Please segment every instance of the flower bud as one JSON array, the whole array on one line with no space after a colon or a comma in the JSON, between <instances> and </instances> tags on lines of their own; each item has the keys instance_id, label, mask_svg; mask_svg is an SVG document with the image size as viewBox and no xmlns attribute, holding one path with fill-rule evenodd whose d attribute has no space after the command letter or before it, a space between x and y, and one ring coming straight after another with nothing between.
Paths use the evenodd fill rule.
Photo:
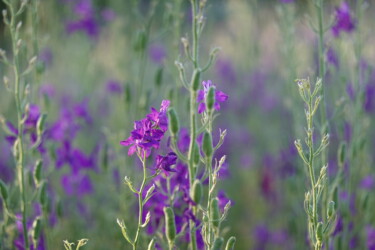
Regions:
<instances>
[{"instance_id":1,"label":"flower bud","mask_svg":"<svg viewBox=\"0 0 375 250\"><path fill-rule=\"evenodd\" d=\"M346 154L346 144L345 142L341 142L339 146L337 160L338 158L338 166L341 167L344 165Z\"/></svg>"},{"instance_id":2,"label":"flower bud","mask_svg":"<svg viewBox=\"0 0 375 250\"><path fill-rule=\"evenodd\" d=\"M334 201L330 201L328 205L327 213L327 217L330 218L334 215L335 211L335 203Z\"/></svg>"},{"instance_id":3,"label":"flower bud","mask_svg":"<svg viewBox=\"0 0 375 250\"><path fill-rule=\"evenodd\" d=\"M43 164L42 160L38 160L36 163L33 174L34 182L36 186L39 186L42 178L41 179L42 166L42 162Z\"/></svg>"},{"instance_id":4,"label":"flower bud","mask_svg":"<svg viewBox=\"0 0 375 250\"><path fill-rule=\"evenodd\" d=\"M194 156L193 161L194 159L194 165L198 165L200 161L200 152L199 147L197 143L195 143L194 146Z\"/></svg>"},{"instance_id":5,"label":"flower bud","mask_svg":"<svg viewBox=\"0 0 375 250\"><path fill-rule=\"evenodd\" d=\"M174 108L169 108L168 112L168 116L170 124L170 131L172 136L174 137L178 135L179 129L179 120L176 112Z\"/></svg>"},{"instance_id":6,"label":"flower bud","mask_svg":"<svg viewBox=\"0 0 375 250\"><path fill-rule=\"evenodd\" d=\"M212 225L217 228L219 227L220 221L220 215L218 203L218 199L216 198L215 198L211 200L210 209L210 214Z\"/></svg>"},{"instance_id":7,"label":"flower bud","mask_svg":"<svg viewBox=\"0 0 375 250\"><path fill-rule=\"evenodd\" d=\"M195 69L193 73L192 79L191 81L192 89L193 91L197 91L199 89L200 83L200 69Z\"/></svg>"},{"instance_id":8,"label":"flower bud","mask_svg":"<svg viewBox=\"0 0 375 250\"><path fill-rule=\"evenodd\" d=\"M213 108L214 108L215 100L215 89L214 87L210 87L207 94L206 99L206 103L207 109L209 113L212 112Z\"/></svg>"},{"instance_id":9,"label":"flower bud","mask_svg":"<svg viewBox=\"0 0 375 250\"><path fill-rule=\"evenodd\" d=\"M44 207L45 208L47 204L47 189L46 191L47 187L46 182L43 182L40 187L39 192L39 202L41 203L42 207Z\"/></svg>"},{"instance_id":10,"label":"flower bud","mask_svg":"<svg viewBox=\"0 0 375 250\"><path fill-rule=\"evenodd\" d=\"M202 190L203 188L201 182L197 179L196 179L193 184L192 189L190 189L190 196L193 201L197 204L199 204L202 198Z\"/></svg>"},{"instance_id":11,"label":"flower bud","mask_svg":"<svg viewBox=\"0 0 375 250\"><path fill-rule=\"evenodd\" d=\"M203 143L202 147L203 153L204 153L206 157L211 157L213 153L212 137L211 134L206 131L203 136Z\"/></svg>"},{"instance_id":12,"label":"flower bud","mask_svg":"<svg viewBox=\"0 0 375 250\"><path fill-rule=\"evenodd\" d=\"M8 189L5 183L0 179L0 189L1 195L4 201L7 200L8 196Z\"/></svg>"},{"instance_id":13,"label":"flower bud","mask_svg":"<svg viewBox=\"0 0 375 250\"><path fill-rule=\"evenodd\" d=\"M169 243L174 242L176 235L175 217L173 211L170 207L164 207L164 211L166 227L166 236L167 238Z\"/></svg>"},{"instance_id":14,"label":"flower bud","mask_svg":"<svg viewBox=\"0 0 375 250\"><path fill-rule=\"evenodd\" d=\"M37 133L40 137L41 136L44 130L44 127L47 115L46 114L42 114L39 118L37 122Z\"/></svg>"},{"instance_id":15,"label":"flower bud","mask_svg":"<svg viewBox=\"0 0 375 250\"><path fill-rule=\"evenodd\" d=\"M216 238L211 249L212 250L221 250L223 245L224 241L222 237L218 237L220 238Z\"/></svg>"},{"instance_id":16,"label":"flower bud","mask_svg":"<svg viewBox=\"0 0 375 250\"><path fill-rule=\"evenodd\" d=\"M234 250L234 246L236 241L236 237L232 236L228 239L225 250Z\"/></svg>"},{"instance_id":17,"label":"flower bud","mask_svg":"<svg viewBox=\"0 0 375 250\"><path fill-rule=\"evenodd\" d=\"M318 242L322 242L323 238L323 223L321 222L319 222L316 229L316 238Z\"/></svg>"},{"instance_id":18,"label":"flower bud","mask_svg":"<svg viewBox=\"0 0 375 250\"><path fill-rule=\"evenodd\" d=\"M41 230L41 221L40 217L39 217L35 219L32 226L32 238L35 246L36 245L37 245L38 240L40 236Z\"/></svg>"}]
</instances>

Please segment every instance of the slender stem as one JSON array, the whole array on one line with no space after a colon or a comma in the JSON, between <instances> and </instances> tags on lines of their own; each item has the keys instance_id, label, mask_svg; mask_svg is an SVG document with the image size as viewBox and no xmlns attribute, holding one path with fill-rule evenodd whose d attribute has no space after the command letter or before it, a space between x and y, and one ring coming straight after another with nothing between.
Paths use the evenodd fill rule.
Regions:
<instances>
[{"instance_id":1,"label":"slender stem","mask_svg":"<svg viewBox=\"0 0 375 250\"><path fill-rule=\"evenodd\" d=\"M139 209L138 224L136 234L133 245L133 249L136 250L137 248L137 244L139 239L140 231L142 223L143 205L143 193L147 178L146 159L146 154L144 153L143 159L140 161L142 161L143 171L143 179L138 196Z\"/></svg>"},{"instance_id":2,"label":"slender stem","mask_svg":"<svg viewBox=\"0 0 375 250\"><path fill-rule=\"evenodd\" d=\"M26 195L25 191L24 170L24 156L23 133L23 124L22 117L23 115L21 103L20 82L20 77L19 52L17 48L17 43L18 37L16 29L16 15L13 7L10 3L9 7L11 14L11 18L9 26L12 43L12 50L14 57L14 62L13 66L14 78L15 91L14 91L16 107L17 111L18 131L17 140L16 139L17 147L16 161L17 169L17 174L19 185L21 197L21 203L22 223L25 248L28 249L29 247L28 233L26 221L27 221L26 214L27 216Z\"/></svg>"}]
</instances>

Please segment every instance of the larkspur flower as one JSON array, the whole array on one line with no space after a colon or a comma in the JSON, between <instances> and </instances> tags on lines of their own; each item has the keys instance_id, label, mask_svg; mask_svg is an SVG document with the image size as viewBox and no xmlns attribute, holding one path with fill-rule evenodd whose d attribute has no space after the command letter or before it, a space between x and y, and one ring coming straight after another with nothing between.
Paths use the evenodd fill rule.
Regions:
<instances>
[{"instance_id":1,"label":"larkspur flower","mask_svg":"<svg viewBox=\"0 0 375 250\"><path fill-rule=\"evenodd\" d=\"M125 140L120 142L121 145L126 146L130 146L128 151L128 155L133 155L136 151L143 155L145 153L147 158L150 154L152 148L158 149L160 145L160 142L168 128L167 110L169 106L170 102L169 100L163 100L161 106L160 111L155 110L157 109L152 108L150 113L143 119L139 121L134 121L134 129L131 133L130 137Z\"/></svg>"},{"instance_id":2,"label":"larkspur flower","mask_svg":"<svg viewBox=\"0 0 375 250\"><path fill-rule=\"evenodd\" d=\"M156 169L163 170L164 170L165 174L168 175L168 172L176 172L176 170L170 167L176 164L177 160L177 155L173 152L171 152L166 155L167 156L158 155L156 158Z\"/></svg>"},{"instance_id":3,"label":"larkspur flower","mask_svg":"<svg viewBox=\"0 0 375 250\"><path fill-rule=\"evenodd\" d=\"M224 102L227 101L228 97L229 96L225 93L221 91L216 90L216 86L209 80L207 81L202 81L203 89L198 91L197 101L199 104L198 108L198 112L199 114L203 113L206 109L205 99L207 95L210 88L210 87L214 87L215 89L215 101L214 106L215 110L219 111L220 109L220 102Z\"/></svg>"},{"instance_id":4,"label":"larkspur flower","mask_svg":"<svg viewBox=\"0 0 375 250\"><path fill-rule=\"evenodd\" d=\"M375 228L371 226L369 226L366 228L367 234L367 242L366 242L368 250L375 250Z\"/></svg>"},{"instance_id":5,"label":"larkspur flower","mask_svg":"<svg viewBox=\"0 0 375 250\"><path fill-rule=\"evenodd\" d=\"M347 2L342 2L340 6L336 8L335 13L336 22L335 24L331 29L332 32L335 37L339 36L341 32L345 32L349 33L352 32L355 28L355 23L352 17L350 12L350 8Z\"/></svg>"},{"instance_id":6,"label":"larkspur flower","mask_svg":"<svg viewBox=\"0 0 375 250\"><path fill-rule=\"evenodd\" d=\"M106 91L111 94L121 94L123 91L123 87L120 82L119 82L115 80L108 80L106 83Z\"/></svg>"}]
</instances>

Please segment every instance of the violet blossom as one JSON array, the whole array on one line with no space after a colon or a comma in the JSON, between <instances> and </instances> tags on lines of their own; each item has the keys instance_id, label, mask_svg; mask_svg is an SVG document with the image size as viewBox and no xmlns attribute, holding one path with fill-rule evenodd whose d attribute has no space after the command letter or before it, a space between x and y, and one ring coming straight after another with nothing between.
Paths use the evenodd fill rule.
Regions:
<instances>
[{"instance_id":1,"label":"violet blossom","mask_svg":"<svg viewBox=\"0 0 375 250\"><path fill-rule=\"evenodd\" d=\"M211 87L215 88L215 101L214 106L215 110L219 111L220 109L220 102L224 102L227 101L228 97L229 96L225 93L221 91L216 90L216 86L209 80L207 82L205 81L202 82L203 88L203 90L199 90L198 92L197 101L199 104L198 108L198 112L199 114L203 113L206 109L206 107L205 100L207 95L210 88Z\"/></svg>"}]
</instances>

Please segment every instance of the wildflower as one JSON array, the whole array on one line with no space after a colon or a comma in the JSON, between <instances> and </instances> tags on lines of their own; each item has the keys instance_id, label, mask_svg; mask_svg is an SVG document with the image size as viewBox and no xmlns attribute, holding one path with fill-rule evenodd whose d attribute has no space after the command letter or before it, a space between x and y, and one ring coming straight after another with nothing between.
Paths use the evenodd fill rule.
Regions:
<instances>
[{"instance_id":1,"label":"wildflower","mask_svg":"<svg viewBox=\"0 0 375 250\"><path fill-rule=\"evenodd\" d=\"M336 9L335 13L336 21L335 25L332 28L332 32L335 37L339 36L341 32L345 32L349 33L353 31L355 28L355 24L353 20L350 12L350 8L347 2L342 2L342 4L337 8Z\"/></svg>"},{"instance_id":2,"label":"wildflower","mask_svg":"<svg viewBox=\"0 0 375 250\"><path fill-rule=\"evenodd\" d=\"M199 104L198 109L198 113L200 114L206 110L206 108L205 99L207 95L210 88L211 87L215 88L215 101L214 106L215 110L219 111L220 109L220 103L218 102L224 102L228 99L228 95L225 93L221 91L216 90L216 86L209 80L207 82L205 81L202 82L203 88L203 90L199 90L198 92L197 101Z\"/></svg>"},{"instance_id":3,"label":"wildflower","mask_svg":"<svg viewBox=\"0 0 375 250\"><path fill-rule=\"evenodd\" d=\"M165 171L167 175L167 172L176 172L176 170L171 168L171 166L175 165L177 160L177 155L173 152L171 152L166 155L167 156L158 155L156 158L156 168L161 170L161 169Z\"/></svg>"},{"instance_id":4,"label":"wildflower","mask_svg":"<svg viewBox=\"0 0 375 250\"><path fill-rule=\"evenodd\" d=\"M162 45L154 44L150 46L149 50L149 54L150 58L154 63L158 64L162 64L163 61L166 57L166 52L165 48Z\"/></svg>"},{"instance_id":5,"label":"wildflower","mask_svg":"<svg viewBox=\"0 0 375 250\"><path fill-rule=\"evenodd\" d=\"M373 227L368 226L366 230L367 232L367 248L370 250L375 250L375 228Z\"/></svg>"},{"instance_id":6,"label":"wildflower","mask_svg":"<svg viewBox=\"0 0 375 250\"><path fill-rule=\"evenodd\" d=\"M107 81L106 85L106 89L108 93L115 94L121 94L123 92L123 88L121 84L121 83L117 82L119 81L114 80L111 80Z\"/></svg>"},{"instance_id":7,"label":"wildflower","mask_svg":"<svg viewBox=\"0 0 375 250\"><path fill-rule=\"evenodd\" d=\"M165 133L168 129L168 121L166 112L169 106L170 102L169 100L163 100L159 113L156 109L152 108L150 113L143 119L139 121L134 121L134 129L131 133L131 136L127 139L120 142L121 145L126 146L130 146L128 151L128 155L132 155L139 150L141 154L146 153L146 158L150 155L152 147L156 149L160 147L160 142Z\"/></svg>"}]
</instances>

